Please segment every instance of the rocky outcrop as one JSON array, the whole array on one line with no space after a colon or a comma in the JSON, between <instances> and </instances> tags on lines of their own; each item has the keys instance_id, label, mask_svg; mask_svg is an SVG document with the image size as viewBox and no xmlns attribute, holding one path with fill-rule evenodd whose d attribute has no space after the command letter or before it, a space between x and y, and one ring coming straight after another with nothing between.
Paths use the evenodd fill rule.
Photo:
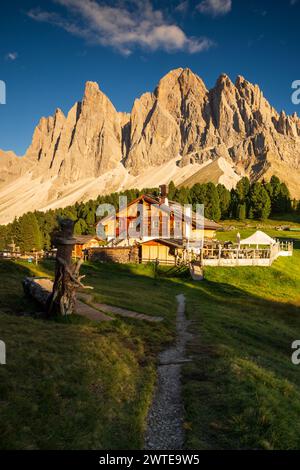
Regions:
<instances>
[{"instance_id":1,"label":"rocky outcrop","mask_svg":"<svg viewBox=\"0 0 300 470\"><path fill-rule=\"evenodd\" d=\"M34 132L32 143L26 153L25 158L34 164L33 176L56 177L65 183L73 182L89 177L96 177L117 167L122 158L122 129L121 125L124 121L110 101L99 89L98 84L91 82L87 82L82 102L76 103L65 117L61 109L57 109L54 115L48 118L42 118Z\"/></svg>"},{"instance_id":2,"label":"rocky outcrop","mask_svg":"<svg viewBox=\"0 0 300 470\"><path fill-rule=\"evenodd\" d=\"M235 84L224 74L220 76L212 90L207 90L202 80L188 69L178 69L166 75L160 82L154 94L143 95L140 100L136 100L131 116L132 137L125 166L136 175L145 167L158 165L171 159L178 155L181 166L193 163L202 163L222 157L235 165L237 172L248 175L253 179L258 179L271 169L279 171L278 163L283 162L295 171L300 171L300 146L299 119L296 114L290 117L284 113L278 114L266 100L258 86L250 83L239 75ZM279 176L285 181L287 176L284 170Z\"/></svg>"},{"instance_id":3,"label":"rocky outcrop","mask_svg":"<svg viewBox=\"0 0 300 470\"><path fill-rule=\"evenodd\" d=\"M125 164L135 175L147 166L156 166L170 160L176 156L180 157L187 154L193 156L202 145L204 131L209 124L209 117L206 111L208 99L208 92L202 80L188 69L178 69L169 73L159 82L158 86L153 94L147 93L135 101L131 115L131 136L130 145Z\"/></svg>"},{"instance_id":4,"label":"rocky outcrop","mask_svg":"<svg viewBox=\"0 0 300 470\"><path fill-rule=\"evenodd\" d=\"M26 163L24 158L17 157L14 152L10 151L6 152L0 149L0 189L7 184L12 181L21 176L27 167Z\"/></svg>"},{"instance_id":5,"label":"rocky outcrop","mask_svg":"<svg viewBox=\"0 0 300 470\"><path fill-rule=\"evenodd\" d=\"M11 194L18 189L18 179L22 180L22 191L30 178L39 184L46 183L47 193L43 195L43 204L60 198L70 185L77 188L96 178L103 178L106 184L100 184L102 190L109 191L112 174L122 175L124 187L138 175L153 168L163 168L175 159L181 168L195 164L195 172L199 171L199 166L216 161L228 162L223 168L233 168L235 173L248 175L253 180L276 174L288 184L294 196L300 198L299 178L300 174L300 120L297 114L288 117L284 112L279 113L270 105L257 85L252 84L239 75L234 84L227 75L223 74L219 77L214 88L208 90L202 80L190 70L180 68L170 72L162 78L153 93L146 93L136 100L130 114L117 112L112 103L94 82L87 82L82 101L75 104L66 116L59 108L51 117L41 119L33 134L32 142L23 158L19 158L11 152L0 151L0 214L1 210L1 193L5 186L15 181ZM85 195L89 196L89 185Z\"/></svg>"}]
</instances>

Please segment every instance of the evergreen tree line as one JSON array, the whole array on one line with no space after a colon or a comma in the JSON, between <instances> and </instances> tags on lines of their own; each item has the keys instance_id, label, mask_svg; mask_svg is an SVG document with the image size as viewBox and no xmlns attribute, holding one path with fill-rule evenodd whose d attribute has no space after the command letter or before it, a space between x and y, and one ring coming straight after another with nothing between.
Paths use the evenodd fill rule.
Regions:
<instances>
[{"instance_id":1,"label":"evergreen tree line","mask_svg":"<svg viewBox=\"0 0 300 470\"><path fill-rule=\"evenodd\" d=\"M229 191L224 185L220 184L216 185L212 183L200 184L196 184L191 188L176 188L172 181L169 186L169 198L184 204L192 204L195 210L196 204L204 204L205 210L205 217L217 221L227 219L234 219L243 220L248 219L266 220L272 215L281 214L297 210L300 212L300 203L294 200L292 201L286 184L281 182L278 177L273 176L268 184L264 181L260 182L251 183L247 177L243 177L237 184L236 188Z\"/></svg>"},{"instance_id":2,"label":"evergreen tree line","mask_svg":"<svg viewBox=\"0 0 300 470\"><path fill-rule=\"evenodd\" d=\"M300 212L300 202L292 201L287 186L274 175L268 183L264 181L252 183L245 177L240 180L235 188L230 191L222 184L216 185L212 183L196 184L191 188L177 188L172 181L169 185L168 199L184 204L191 204L195 210L197 204L204 204L205 212L205 217L217 221L228 219L236 219L243 220L248 218L253 219L265 220L272 215L294 211ZM51 234L57 227L57 217L70 218L76 222L74 230L76 235L95 234L96 220L96 210L100 204L112 204L116 209L119 205L119 195L127 196L128 203L143 194L151 194L158 197L159 188L146 188L141 190L134 189L99 197L84 203L78 203L63 209L49 210L45 213L37 211L25 214L6 226L0 226L0 252L13 243L23 252L34 250L49 250L51 246Z\"/></svg>"},{"instance_id":3,"label":"evergreen tree line","mask_svg":"<svg viewBox=\"0 0 300 470\"><path fill-rule=\"evenodd\" d=\"M85 203L82 202L62 209L49 210L45 212L36 211L27 213L16 219L11 223L5 226L0 226L0 252L7 248L13 243L20 248L21 252L28 252L34 250L47 250L51 249L51 233L58 228L58 218L69 218L75 221L74 232L77 235L95 234L96 226L96 213L97 209L100 204L112 204L116 209L119 205L119 195L126 196L129 203L144 192L133 189L119 193L115 193L105 196L99 196L96 200L91 200ZM158 188L143 190L158 195Z\"/></svg>"}]
</instances>

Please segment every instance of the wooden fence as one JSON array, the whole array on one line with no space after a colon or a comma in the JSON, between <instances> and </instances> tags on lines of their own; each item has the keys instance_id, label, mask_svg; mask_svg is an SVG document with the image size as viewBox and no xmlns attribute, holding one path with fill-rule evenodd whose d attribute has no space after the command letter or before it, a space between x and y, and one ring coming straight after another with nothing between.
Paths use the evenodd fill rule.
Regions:
<instances>
[{"instance_id":1,"label":"wooden fence","mask_svg":"<svg viewBox=\"0 0 300 470\"><path fill-rule=\"evenodd\" d=\"M270 266L278 256L292 256L293 252L293 242L277 242L277 243L268 247L257 248L253 247L225 247L221 245L204 248L200 256L202 265L205 266Z\"/></svg>"}]
</instances>

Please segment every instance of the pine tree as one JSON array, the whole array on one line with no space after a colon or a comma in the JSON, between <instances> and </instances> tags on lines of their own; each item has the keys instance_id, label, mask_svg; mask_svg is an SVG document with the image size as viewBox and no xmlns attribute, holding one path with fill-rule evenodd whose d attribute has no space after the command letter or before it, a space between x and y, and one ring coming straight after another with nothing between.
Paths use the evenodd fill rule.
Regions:
<instances>
[{"instance_id":1,"label":"pine tree","mask_svg":"<svg viewBox=\"0 0 300 470\"><path fill-rule=\"evenodd\" d=\"M293 211L297 211L298 203L298 202L295 198L293 199L291 205L292 203L292 209Z\"/></svg>"},{"instance_id":2,"label":"pine tree","mask_svg":"<svg viewBox=\"0 0 300 470\"><path fill-rule=\"evenodd\" d=\"M204 184L196 183L190 190L190 195L194 210L196 209L196 205L199 204L204 204L206 203L207 191L207 186L208 185Z\"/></svg>"},{"instance_id":3,"label":"pine tree","mask_svg":"<svg viewBox=\"0 0 300 470\"><path fill-rule=\"evenodd\" d=\"M10 225L10 227L8 237L8 243L10 243L14 242L16 246L20 247L20 244L22 240L22 230L20 224L20 219L15 218L13 222Z\"/></svg>"},{"instance_id":4,"label":"pine tree","mask_svg":"<svg viewBox=\"0 0 300 470\"><path fill-rule=\"evenodd\" d=\"M0 226L0 251L2 251L6 248L7 244L7 228L4 226Z\"/></svg>"},{"instance_id":5,"label":"pine tree","mask_svg":"<svg viewBox=\"0 0 300 470\"><path fill-rule=\"evenodd\" d=\"M238 199L239 203L242 204L246 203L250 190L250 182L248 178L247 177L243 177L237 184L236 187L236 192Z\"/></svg>"},{"instance_id":6,"label":"pine tree","mask_svg":"<svg viewBox=\"0 0 300 470\"><path fill-rule=\"evenodd\" d=\"M176 192L176 188L174 183L175 182L171 181L168 186L168 197L171 201L174 197Z\"/></svg>"},{"instance_id":7,"label":"pine tree","mask_svg":"<svg viewBox=\"0 0 300 470\"><path fill-rule=\"evenodd\" d=\"M35 250L40 250L42 247L42 238L39 226L36 217L33 213L27 213L18 219L17 226L17 244L19 245L22 252L30 251Z\"/></svg>"},{"instance_id":8,"label":"pine tree","mask_svg":"<svg viewBox=\"0 0 300 470\"><path fill-rule=\"evenodd\" d=\"M247 177L243 177L237 184L235 189L232 193L233 197L232 212L237 219L240 219L240 216L242 216L244 221L247 216L248 209L249 203L249 195L251 187L249 179ZM240 214L240 210L242 211Z\"/></svg>"},{"instance_id":9,"label":"pine tree","mask_svg":"<svg viewBox=\"0 0 300 470\"><path fill-rule=\"evenodd\" d=\"M271 212L271 202L270 197L268 193L263 184L259 183L254 183L251 188L250 195L250 206L249 217L252 218L264 220L268 218Z\"/></svg>"},{"instance_id":10,"label":"pine tree","mask_svg":"<svg viewBox=\"0 0 300 470\"><path fill-rule=\"evenodd\" d=\"M270 182L265 184L265 187L269 195L271 200L271 204L272 214L284 213L291 211L292 203L289 191L285 183L282 183L278 177L272 176Z\"/></svg>"},{"instance_id":11,"label":"pine tree","mask_svg":"<svg viewBox=\"0 0 300 470\"><path fill-rule=\"evenodd\" d=\"M238 205L237 214L237 219L241 220L242 221L246 219L246 213L247 215L246 208L246 203L243 203Z\"/></svg>"},{"instance_id":12,"label":"pine tree","mask_svg":"<svg viewBox=\"0 0 300 470\"><path fill-rule=\"evenodd\" d=\"M231 194L230 191L223 185L222 184L218 184L217 186L217 190L219 195L220 208L221 212L221 218L224 219L229 218L230 216Z\"/></svg>"},{"instance_id":13,"label":"pine tree","mask_svg":"<svg viewBox=\"0 0 300 470\"><path fill-rule=\"evenodd\" d=\"M281 183L278 197L276 203L276 209L279 213L283 213L290 212L292 206L290 194L288 189L285 183Z\"/></svg>"},{"instance_id":14,"label":"pine tree","mask_svg":"<svg viewBox=\"0 0 300 470\"><path fill-rule=\"evenodd\" d=\"M281 183L279 178L273 175L270 181L270 193L272 213L276 213L280 212L280 201L279 203L280 195L280 191Z\"/></svg>"},{"instance_id":15,"label":"pine tree","mask_svg":"<svg viewBox=\"0 0 300 470\"><path fill-rule=\"evenodd\" d=\"M206 198L204 210L205 216L210 219L217 221L219 221L221 217L221 213L219 195L216 186L212 183L208 183L207 186Z\"/></svg>"},{"instance_id":16,"label":"pine tree","mask_svg":"<svg viewBox=\"0 0 300 470\"><path fill-rule=\"evenodd\" d=\"M183 205L192 203L191 202L190 191L188 188L179 188L181 189L176 189L175 198L176 201Z\"/></svg>"},{"instance_id":17,"label":"pine tree","mask_svg":"<svg viewBox=\"0 0 300 470\"><path fill-rule=\"evenodd\" d=\"M84 219L80 219L75 223L74 228L74 233L75 235L79 235L86 234L86 231L88 227L86 221Z\"/></svg>"}]
</instances>

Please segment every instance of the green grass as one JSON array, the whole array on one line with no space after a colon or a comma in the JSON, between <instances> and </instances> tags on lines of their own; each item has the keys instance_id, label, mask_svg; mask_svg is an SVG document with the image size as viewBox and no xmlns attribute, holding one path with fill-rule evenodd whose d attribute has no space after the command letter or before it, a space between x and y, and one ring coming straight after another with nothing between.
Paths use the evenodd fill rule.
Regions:
<instances>
[{"instance_id":1,"label":"green grass","mask_svg":"<svg viewBox=\"0 0 300 470\"><path fill-rule=\"evenodd\" d=\"M0 366L0 403L1 449L142 449L145 420L153 394L156 376L157 353L175 339L176 294L186 294L188 316L193 337L188 346L188 353L194 360L183 368L183 394L185 409L186 447L192 449L300 449L300 369L291 363L291 343L300 336L300 233L275 231L276 221L264 229L273 237L292 238L295 242L294 258L280 258L269 268L205 268L205 282L193 282L185 278L154 278L151 266L132 266L85 263L82 270L86 276L85 283L94 287L93 295L99 301L166 318L163 323L154 324L121 318L109 323L95 323L76 316L64 321L47 321L30 316L38 307L22 295L21 281L27 275L53 275L53 263L47 262L37 266L24 263L0 262L0 338L7 343L7 366ZM254 232L256 224L236 225L236 230L219 233L220 240L235 240L238 229L244 238Z\"/></svg>"},{"instance_id":2,"label":"green grass","mask_svg":"<svg viewBox=\"0 0 300 470\"><path fill-rule=\"evenodd\" d=\"M206 269L206 273L209 279L218 282L226 282L229 274L231 284L251 294L256 294L259 288L259 295L272 300L287 302L300 300L300 292L299 288L300 274L300 233L277 231L273 229L268 229L264 231L274 238L282 240L292 240L294 243L294 255L291 259L283 257L278 258L271 268L267 269L258 267L244 268L234 268ZM227 240L236 241L236 237L237 231L218 233L218 238L223 241ZM240 230L241 238L245 238L254 233L255 229L248 228Z\"/></svg>"},{"instance_id":3,"label":"green grass","mask_svg":"<svg viewBox=\"0 0 300 470\"><path fill-rule=\"evenodd\" d=\"M222 225L226 227L230 226L246 228L247 226L252 227L268 227L266 228L283 226L296 227L300 228L300 214L292 213L287 214L278 214L273 216L269 219L261 221L257 220L247 219L243 221L230 219L221 222Z\"/></svg>"},{"instance_id":4,"label":"green grass","mask_svg":"<svg viewBox=\"0 0 300 470\"><path fill-rule=\"evenodd\" d=\"M8 449L133 449L142 447L145 420L152 397L156 375L156 358L159 350L174 339L176 302L172 286L166 285L156 289L151 268L141 266L86 265L83 270L87 277L87 283L95 286L95 296L100 300L150 314L164 316L166 320L163 324L153 324L127 319L119 319L109 323L95 323L76 316L66 321L47 321L26 316L37 310L37 306L23 296L21 282L26 275L44 275L53 273L53 264L48 262L38 266L6 261L0 263L0 277L2 281L0 288L0 338L7 343L7 366L0 366L0 417L1 435L0 448Z\"/></svg>"},{"instance_id":5,"label":"green grass","mask_svg":"<svg viewBox=\"0 0 300 470\"><path fill-rule=\"evenodd\" d=\"M125 328L113 331L96 329L88 326L53 324L28 319L12 317L1 318L1 337L5 339L7 347L7 366L1 366L0 373L1 407L0 411L1 433L1 449L76 449L135 448L141 446L141 436L154 382L154 369L151 360L147 360L143 346L138 340L131 338L130 332Z\"/></svg>"},{"instance_id":6,"label":"green grass","mask_svg":"<svg viewBox=\"0 0 300 470\"><path fill-rule=\"evenodd\" d=\"M295 239L295 250L293 258L280 258L269 268L207 268L205 272L206 279L201 285L187 284L186 289L188 314L193 326L194 337L189 347L189 353L195 360L184 369L184 389L187 436L186 447L196 449L300 449L300 424L297 418L300 410L300 378L299 369L291 363L291 343L300 337L300 240ZM290 232L275 232L285 238L293 236ZM241 232L242 237L248 236L254 229ZM229 232L233 240L237 232ZM228 232L220 235L228 240ZM276 235L272 229L267 232L272 236Z\"/></svg>"}]
</instances>

